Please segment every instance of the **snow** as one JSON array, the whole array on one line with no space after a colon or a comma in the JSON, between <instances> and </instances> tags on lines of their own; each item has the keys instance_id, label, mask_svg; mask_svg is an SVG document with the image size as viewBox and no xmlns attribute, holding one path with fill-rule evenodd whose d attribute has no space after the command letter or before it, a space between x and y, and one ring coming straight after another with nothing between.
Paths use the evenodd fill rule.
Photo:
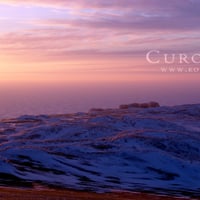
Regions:
<instances>
[{"instance_id":1,"label":"snow","mask_svg":"<svg viewBox=\"0 0 200 200\"><path fill-rule=\"evenodd\" d=\"M27 183L34 185L38 183L45 185L101 192L116 190L139 191L149 191L166 194L167 193L179 195L200 195L200 105L183 105L170 107L113 109L98 109L90 111L87 113L80 113L61 115L22 116L18 118L1 120L0 125L0 185L7 186L13 185L18 186L17 182L21 182L25 187Z\"/></svg>"}]
</instances>

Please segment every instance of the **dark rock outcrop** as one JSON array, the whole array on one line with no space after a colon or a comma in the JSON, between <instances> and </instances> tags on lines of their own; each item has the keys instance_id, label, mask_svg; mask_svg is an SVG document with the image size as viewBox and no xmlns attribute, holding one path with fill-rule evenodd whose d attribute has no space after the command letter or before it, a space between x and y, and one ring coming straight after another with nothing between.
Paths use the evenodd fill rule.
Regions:
<instances>
[{"instance_id":1,"label":"dark rock outcrop","mask_svg":"<svg viewBox=\"0 0 200 200\"><path fill-rule=\"evenodd\" d=\"M151 101L153 102L143 103L139 103L125 104L120 105L119 108L121 109L136 108L147 108L160 107L159 103L157 102L155 102Z\"/></svg>"}]
</instances>

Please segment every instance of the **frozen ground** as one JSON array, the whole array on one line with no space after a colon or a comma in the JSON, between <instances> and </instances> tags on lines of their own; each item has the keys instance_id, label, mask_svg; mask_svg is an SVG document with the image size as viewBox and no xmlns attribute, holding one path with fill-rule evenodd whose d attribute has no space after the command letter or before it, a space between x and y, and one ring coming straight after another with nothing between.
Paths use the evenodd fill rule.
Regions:
<instances>
[{"instance_id":1,"label":"frozen ground","mask_svg":"<svg viewBox=\"0 0 200 200\"><path fill-rule=\"evenodd\" d=\"M0 125L0 185L5 186L39 187L40 185L86 190L90 190L100 192L120 190L135 191L148 191L160 193L183 195L191 195L196 196L200 195L200 105L183 105L172 107L142 108L112 109L98 110L94 109L87 113L79 113L62 115L40 116L24 116L14 119L1 120Z\"/></svg>"}]
</instances>

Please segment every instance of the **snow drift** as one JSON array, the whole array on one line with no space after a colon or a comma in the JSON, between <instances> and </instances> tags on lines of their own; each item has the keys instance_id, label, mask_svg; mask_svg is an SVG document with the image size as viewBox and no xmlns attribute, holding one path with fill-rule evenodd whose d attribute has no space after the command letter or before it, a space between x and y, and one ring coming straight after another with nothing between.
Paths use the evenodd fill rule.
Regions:
<instances>
[{"instance_id":1,"label":"snow drift","mask_svg":"<svg viewBox=\"0 0 200 200\"><path fill-rule=\"evenodd\" d=\"M12 186L33 187L39 185L87 190L101 192L117 190L136 191L149 191L159 193L182 195L200 195L200 105L181 105L183 106L145 108L129 107L126 109L94 109L87 113L80 113L61 115L24 116L14 119L1 120L0 125L0 185L5 186Z\"/></svg>"}]
</instances>

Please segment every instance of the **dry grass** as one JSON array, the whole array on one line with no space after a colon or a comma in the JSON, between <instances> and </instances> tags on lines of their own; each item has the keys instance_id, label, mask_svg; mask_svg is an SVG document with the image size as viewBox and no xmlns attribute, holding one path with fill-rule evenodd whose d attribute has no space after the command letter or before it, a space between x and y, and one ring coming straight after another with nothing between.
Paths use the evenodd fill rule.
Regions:
<instances>
[{"instance_id":1,"label":"dry grass","mask_svg":"<svg viewBox=\"0 0 200 200\"><path fill-rule=\"evenodd\" d=\"M31 190L27 189L27 190L18 189L4 188L0 188L0 200L175 200L182 199L180 198L175 198L162 196L158 196L149 194L135 193L114 193L98 194L90 192L83 192L68 190L57 190L49 189L35 190Z\"/></svg>"}]
</instances>

